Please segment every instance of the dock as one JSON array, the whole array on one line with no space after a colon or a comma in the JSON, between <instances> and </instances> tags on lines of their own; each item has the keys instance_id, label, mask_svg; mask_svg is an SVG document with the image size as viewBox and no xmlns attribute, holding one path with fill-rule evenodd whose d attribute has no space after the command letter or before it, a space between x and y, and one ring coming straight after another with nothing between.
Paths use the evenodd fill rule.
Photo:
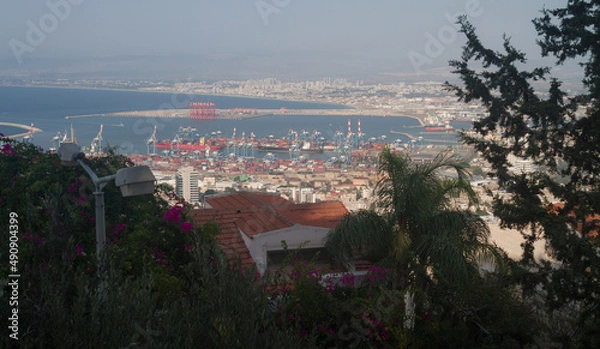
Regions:
<instances>
[{"instance_id":1,"label":"dock","mask_svg":"<svg viewBox=\"0 0 600 349\"><path fill-rule=\"evenodd\" d=\"M43 132L43 130L35 127L34 128L33 124L28 126L28 125L6 122L0 122L0 126L3 126L19 128L26 130L27 130L27 132L11 135L5 136L8 138L13 139L25 137L33 134Z\"/></svg>"},{"instance_id":2,"label":"dock","mask_svg":"<svg viewBox=\"0 0 600 349\"><path fill-rule=\"evenodd\" d=\"M304 115L311 116L361 116L390 117L406 117L414 119L418 121L421 128L425 125L421 117L413 115L407 115L403 113L390 114L388 110L384 111L379 109L251 109L254 111L250 113L240 112L234 109L216 109L215 119L251 119L269 115L294 116L300 116ZM97 117L134 117L139 118L143 117L148 118L175 118L190 119L190 109L163 109L161 110L140 110L109 113L104 113L66 116L65 119L73 119Z\"/></svg>"}]
</instances>

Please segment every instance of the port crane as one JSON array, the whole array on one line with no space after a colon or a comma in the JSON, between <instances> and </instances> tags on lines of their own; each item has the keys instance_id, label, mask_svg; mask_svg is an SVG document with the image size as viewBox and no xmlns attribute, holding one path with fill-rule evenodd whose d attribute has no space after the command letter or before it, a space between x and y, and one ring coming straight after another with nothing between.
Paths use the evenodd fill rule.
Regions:
<instances>
[{"instance_id":1,"label":"port crane","mask_svg":"<svg viewBox=\"0 0 600 349\"><path fill-rule=\"evenodd\" d=\"M147 150L148 154L152 155L156 155L156 146L157 140L156 135L156 131L157 129L155 124L153 132L151 136L147 141Z\"/></svg>"},{"instance_id":2,"label":"port crane","mask_svg":"<svg viewBox=\"0 0 600 349\"><path fill-rule=\"evenodd\" d=\"M103 125L100 125L100 129L98 133L94 139L92 141L90 145L90 154L97 155L102 154L102 144L103 140L102 136L103 130Z\"/></svg>"}]
</instances>

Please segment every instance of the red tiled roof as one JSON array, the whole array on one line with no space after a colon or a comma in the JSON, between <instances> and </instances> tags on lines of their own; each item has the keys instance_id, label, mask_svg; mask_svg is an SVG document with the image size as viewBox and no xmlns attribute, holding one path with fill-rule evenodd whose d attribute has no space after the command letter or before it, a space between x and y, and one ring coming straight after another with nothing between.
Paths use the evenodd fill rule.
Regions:
<instances>
[{"instance_id":1,"label":"red tiled roof","mask_svg":"<svg viewBox=\"0 0 600 349\"><path fill-rule=\"evenodd\" d=\"M586 236L589 238L597 238L600 234L600 214L592 214L585 217L585 224L594 228L588 230ZM564 204L560 203L555 203L550 206L549 212L556 214L560 214L564 208ZM583 221L574 222L569 223L573 229L574 229L580 234L582 234L583 228ZM576 217L574 212L568 212L566 216L573 220L575 220Z\"/></svg>"},{"instance_id":2,"label":"red tiled roof","mask_svg":"<svg viewBox=\"0 0 600 349\"><path fill-rule=\"evenodd\" d=\"M238 229L234 222L234 216L224 212L218 212L214 210L193 210L191 213L191 217L196 225L203 225L214 220L219 225L220 233L216 237L222 249L230 260L236 256L240 258L242 266L248 266L253 265L253 260L246 245L238 231ZM207 214L198 214L202 211Z\"/></svg>"},{"instance_id":3,"label":"red tiled roof","mask_svg":"<svg viewBox=\"0 0 600 349\"><path fill-rule=\"evenodd\" d=\"M323 227L331 229L335 228L348 211L342 203L338 201L326 201L312 204L300 204L292 205L280 211L280 213L292 221L303 225Z\"/></svg>"},{"instance_id":4,"label":"red tiled roof","mask_svg":"<svg viewBox=\"0 0 600 349\"><path fill-rule=\"evenodd\" d=\"M215 195L207 197L205 201L213 208L239 208L270 205L271 206L286 206L294 204L276 194L248 192L237 192L221 195Z\"/></svg>"},{"instance_id":5,"label":"red tiled roof","mask_svg":"<svg viewBox=\"0 0 600 349\"><path fill-rule=\"evenodd\" d=\"M333 229L348 212L342 203L335 201L310 204L294 204L274 194L249 192L238 192L225 195L218 195L209 197L205 200L212 208L189 211L195 224L201 225L214 220L219 226L222 232L216 237L229 258L236 254L242 259L242 265L252 265L253 262L247 247L241 235L240 230L249 237L252 238L257 235L290 227L297 224Z\"/></svg>"},{"instance_id":6,"label":"red tiled roof","mask_svg":"<svg viewBox=\"0 0 600 349\"><path fill-rule=\"evenodd\" d=\"M278 194L258 193L252 193L252 196L266 204L268 204L274 207L278 208L290 206L294 205L293 203L283 198L279 195ZM245 193L248 194L250 193Z\"/></svg>"}]
</instances>

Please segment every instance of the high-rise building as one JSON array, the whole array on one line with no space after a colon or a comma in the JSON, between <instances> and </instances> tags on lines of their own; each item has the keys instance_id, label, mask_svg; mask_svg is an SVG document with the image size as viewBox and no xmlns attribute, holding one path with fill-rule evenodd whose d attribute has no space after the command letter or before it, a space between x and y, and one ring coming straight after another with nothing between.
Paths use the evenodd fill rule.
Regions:
<instances>
[{"instance_id":1,"label":"high-rise building","mask_svg":"<svg viewBox=\"0 0 600 349\"><path fill-rule=\"evenodd\" d=\"M293 202L298 203L315 203L316 199L312 188L293 188L292 193L292 198Z\"/></svg>"},{"instance_id":2,"label":"high-rise building","mask_svg":"<svg viewBox=\"0 0 600 349\"><path fill-rule=\"evenodd\" d=\"M177 171L176 178L176 194L180 197L184 198L187 202L191 203L195 203L199 202L199 191L198 187L199 179L199 173L195 171L194 167L182 167Z\"/></svg>"}]
</instances>

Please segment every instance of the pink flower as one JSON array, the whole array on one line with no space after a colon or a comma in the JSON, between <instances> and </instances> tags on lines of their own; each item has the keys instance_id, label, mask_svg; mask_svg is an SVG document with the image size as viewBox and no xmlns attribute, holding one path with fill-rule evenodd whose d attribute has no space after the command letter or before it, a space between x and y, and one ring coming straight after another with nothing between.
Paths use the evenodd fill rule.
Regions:
<instances>
[{"instance_id":1,"label":"pink flower","mask_svg":"<svg viewBox=\"0 0 600 349\"><path fill-rule=\"evenodd\" d=\"M191 245L187 244L185 244L184 249L186 252L190 252L192 249Z\"/></svg>"},{"instance_id":2,"label":"pink flower","mask_svg":"<svg viewBox=\"0 0 600 349\"><path fill-rule=\"evenodd\" d=\"M11 144L7 143L2 147L2 151L5 155L10 156L15 155L17 152L12 148Z\"/></svg>"},{"instance_id":3,"label":"pink flower","mask_svg":"<svg viewBox=\"0 0 600 349\"><path fill-rule=\"evenodd\" d=\"M69 194L75 194L73 193L77 192L79 187L77 183L73 183L69 186L68 191Z\"/></svg>"},{"instance_id":4,"label":"pink flower","mask_svg":"<svg viewBox=\"0 0 600 349\"><path fill-rule=\"evenodd\" d=\"M76 251L77 255L81 255L85 256L86 254L83 249L80 245L77 245L76 247Z\"/></svg>"},{"instance_id":5,"label":"pink flower","mask_svg":"<svg viewBox=\"0 0 600 349\"><path fill-rule=\"evenodd\" d=\"M168 260L166 258L166 253L159 250L158 247L155 246L153 249L155 253L154 254L155 262L160 265L166 266L168 264Z\"/></svg>"},{"instance_id":6,"label":"pink flower","mask_svg":"<svg viewBox=\"0 0 600 349\"><path fill-rule=\"evenodd\" d=\"M388 272L386 268L382 267L372 266L369 270L367 277L368 278L370 283L374 284L379 280L388 276Z\"/></svg>"},{"instance_id":7,"label":"pink flower","mask_svg":"<svg viewBox=\"0 0 600 349\"><path fill-rule=\"evenodd\" d=\"M181 225L181 231L186 234L189 234L193 226L192 223L188 222L183 222Z\"/></svg>"},{"instance_id":8,"label":"pink flower","mask_svg":"<svg viewBox=\"0 0 600 349\"><path fill-rule=\"evenodd\" d=\"M24 233L23 237L28 240L38 245L43 243L43 239L38 236L27 234L29 233Z\"/></svg>"},{"instance_id":9,"label":"pink flower","mask_svg":"<svg viewBox=\"0 0 600 349\"><path fill-rule=\"evenodd\" d=\"M340 281L343 285L349 287L353 287L354 285L355 277L353 274L347 273L349 274L344 274Z\"/></svg>"},{"instance_id":10,"label":"pink flower","mask_svg":"<svg viewBox=\"0 0 600 349\"><path fill-rule=\"evenodd\" d=\"M119 242L119 237L121 232L126 228L126 224L117 224L115 227L115 228L111 234L111 238L113 243L118 244Z\"/></svg>"},{"instance_id":11,"label":"pink flower","mask_svg":"<svg viewBox=\"0 0 600 349\"><path fill-rule=\"evenodd\" d=\"M82 195L80 195L77 201L79 205L83 205L81 204L85 203L86 199L86 197Z\"/></svg>"},{"instance_id":12,"label":"pink flower","mask_svg":"<svg viewBox=\"0 0 600 349\"><path fill-rule=\"evenodd\" d=\"M183 207L179 206L173 206L172 208L166 211L163 217L164 220L168 222L177 223L181 222L181 215L183 212Z\"/></svg>"}]
</instances>

